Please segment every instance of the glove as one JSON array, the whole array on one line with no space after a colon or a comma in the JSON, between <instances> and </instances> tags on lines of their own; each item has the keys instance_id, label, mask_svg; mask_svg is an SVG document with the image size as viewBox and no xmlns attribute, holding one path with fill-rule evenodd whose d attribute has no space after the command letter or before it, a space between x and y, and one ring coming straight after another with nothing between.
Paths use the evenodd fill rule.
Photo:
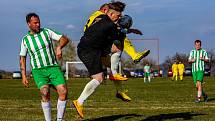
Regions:
<instances>
[{"instance_id":1,"label":"glove","mask_svg":"<svg viewBox=\"0 0 215 121\"><path fill-rule=\"evenodd\" d=\"M132 33L136 34L143 35L141 31L137 29L129 29L128 28L127 33Z\"/></svg>"}]
</instances>

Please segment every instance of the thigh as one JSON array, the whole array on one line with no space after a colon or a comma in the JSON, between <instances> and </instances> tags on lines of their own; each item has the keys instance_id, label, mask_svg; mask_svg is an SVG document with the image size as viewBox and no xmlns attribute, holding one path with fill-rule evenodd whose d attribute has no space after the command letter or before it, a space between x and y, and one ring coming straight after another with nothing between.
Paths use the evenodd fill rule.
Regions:
<instances>
[{"instance_id":1,"label":"thigh","mask_svg":"<svg viewBox=\"0 0 215 121\"><path fill-rule=\"evenodd\" d=\"M196 72L192 72L192 75L195 86L196 85L197 79L197 73Z\"/></svg>"},{"instance_id":2,"label":"thigh","mask_svg":"<svg viewBox=\"0 0 215 121\"><path fill-rule=\"evenodd\" d=\"M56 87L56 86L61 85L65 85L66 83L65 79L64 78L63 74L60 68L61 67L49 67L48 71L49 75L50 83L48 84L51 84Z\"/></svg>"},{"instance_id":3,"label":"thigh","mask_svg":"<svg viewBox=\"0 0 215 121\"><path fill-rule=\"evenodd\" d=\"M204 72L202 71L198 71L197 74L197 81L200 81L202 84L203 80Z\"/></svg>"},{"instance_id":4,"label":"thigh","mask_svg":"<svg viewBox=\"0 0 215 121\"><path fill-rule=\"evenodd\" d=\"M78 49L78 55L80 59L84 64L88 70L89 74L92 75L93 75L103 72L101 60L101 53L103 53L99 50L93 49L88 50L84 50Z\"/></svg>"},{"instance_id":5,"label":"thigh","mask_svg":"<svg viewBox=\"0 0 215 121\"><path fill-rule=\"evenodd\" d=\"M32 73L33 77L38 89L40 89L42 86L50 84L49 83L49 75L47 74L45 69L34 69L36 70L32 70Z\"/></svg>"}]
</instances>

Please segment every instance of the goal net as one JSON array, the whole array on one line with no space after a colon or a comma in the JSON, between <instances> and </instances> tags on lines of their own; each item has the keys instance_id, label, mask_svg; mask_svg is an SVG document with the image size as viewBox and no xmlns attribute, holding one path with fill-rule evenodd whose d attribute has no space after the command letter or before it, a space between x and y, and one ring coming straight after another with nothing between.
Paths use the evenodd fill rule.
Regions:
<instances>
[{"instance_id":1,"label":"goal net","mask_svg":"<svg viewBox=\"0 0 215 121\"><path fill-rule=\"evenodd\" d=\"M88 77L88 72L86 68L83 63L84 62L76 61L71 61L73 62L67 61L66 64L66 70L65 74L67 81L69 78L84 77Z\"/></svg>"}]
</instances>

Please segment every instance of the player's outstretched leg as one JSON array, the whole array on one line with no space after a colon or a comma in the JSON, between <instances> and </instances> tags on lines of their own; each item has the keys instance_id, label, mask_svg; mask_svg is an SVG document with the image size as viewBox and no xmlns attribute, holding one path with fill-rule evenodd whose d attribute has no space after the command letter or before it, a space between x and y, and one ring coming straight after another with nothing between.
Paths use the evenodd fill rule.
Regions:
<instances>
[{"instance_id":1,"label":"player's outstretched leg","mask_svg":"<svg viewBox=\"0 0 215 121\"><path fill-rule=\"evenodd\" d=\"M141 61L141 59L142 59L147 56L150 52L150 50L147 50L147 49L142 52L136 52L136 51L130 40L126 37L124 40L124 51L131 57L135 64L136 63L137 63Z\"/></svg>"},{"instance_id":2,"label":"player's outstretched leg","mask_svg":"<svg viewBox=\"0 0 215 121\"><path fill-rule=\"evenodd\" d=\"M142 59L148 55L149 55L150 51L151 50L143 50L145 51L136 53L136 55L133 59L134 63L136 64L142 60L140 59Z\"/></svg>"}]
</instances>

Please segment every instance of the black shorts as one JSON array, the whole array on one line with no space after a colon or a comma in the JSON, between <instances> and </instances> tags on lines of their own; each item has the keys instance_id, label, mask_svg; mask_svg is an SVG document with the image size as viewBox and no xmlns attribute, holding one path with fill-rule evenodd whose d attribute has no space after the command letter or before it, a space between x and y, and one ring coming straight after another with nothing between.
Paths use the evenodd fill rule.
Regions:
<instances>
[{"instance_id":1,"label":"black shorts","mask_svg":"<svg viewBox=\"0 0 215 121\"><path fill-rule=\"evenodd\" d=\"M102 52L101 50L93 49L88 49L78 48L77 53L80 59L84 64L88 70L88 71L91 77L91 75L93 75L103 72L101 60L101 56Z\"/></svg>"}]
</instances>

